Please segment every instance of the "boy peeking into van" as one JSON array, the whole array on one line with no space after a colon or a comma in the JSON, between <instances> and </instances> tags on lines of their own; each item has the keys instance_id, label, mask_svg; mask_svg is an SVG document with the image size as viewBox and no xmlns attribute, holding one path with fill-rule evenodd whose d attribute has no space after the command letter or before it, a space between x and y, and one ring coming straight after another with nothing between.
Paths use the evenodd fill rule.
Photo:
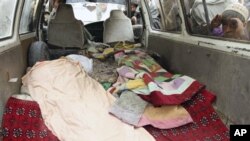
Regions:
<instances>
[{"instance_id":1,"label":"boy peeking into van","mask_svg":"<svg viewBox=\"0 0 250 141\"><path fill-rule=\"evenodd\" d=\"M66 0L50 0L50 1L52 5L52 9L50 13L49 19L48 23L51 19L54 19L56 14L56 11L60 3L66 3Z\"/></svg>"},{"instance_id":2,"label":"boy peeking into van","mask_svg":"<svg viewBox=\"0 0 250 141\"><path fill-rule=\"evenodd\" d=\"M228 6L221 15L216 15L212 21L211 22L211 27L212 35L225 37L226 38L231 38L245 40L249 40L249 36L246 27L249 15L248 9L243 5L239 3L235 3Z\"/></svg>"}]
</instances>

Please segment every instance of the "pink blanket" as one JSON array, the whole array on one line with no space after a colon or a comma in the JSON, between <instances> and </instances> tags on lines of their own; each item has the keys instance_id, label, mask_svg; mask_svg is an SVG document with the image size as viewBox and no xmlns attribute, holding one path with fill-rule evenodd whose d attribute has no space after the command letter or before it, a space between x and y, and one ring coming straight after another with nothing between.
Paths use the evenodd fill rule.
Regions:
<instances>
[{"instance_id":1,"label":"pink blanket","mask_svg":"<svg viewBox=\"0 0 250 141\"><path fill-rule=\"evenodd\" d=\"M36 64L23 78L23 83L28 89L32 97L39 105L44 120L47 127L57 136L59 140L70 141L79 141L83 140L88 141L111 141L109 140L118 141L153 141L154 139L144 128L135 128L122 122L108 113L108 110L110 106L115 100L113 96L105 91L103 87L96 81L87 75L82 69L80 65L65 58L52 61L46 61Z\"/></svg>"}]
</instances>

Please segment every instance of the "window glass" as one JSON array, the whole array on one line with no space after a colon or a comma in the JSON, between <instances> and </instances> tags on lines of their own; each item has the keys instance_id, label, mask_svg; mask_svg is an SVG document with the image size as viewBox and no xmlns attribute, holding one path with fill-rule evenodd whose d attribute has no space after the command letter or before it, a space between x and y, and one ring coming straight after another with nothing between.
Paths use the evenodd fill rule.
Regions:
<instances>
[{"instance_id":1,"label":"window glass","mask_svg":"<svg viewBox=\"0 0 250 141\"><path fill-rule=\"evenodd\" d=\"M159 1L157 0L146 0L147 5L148 3L148 8L150 9L148 9L150 17L151 25L152 29L157 30L162 30L162 23L161 16L162 16L159 9Z\"/></svg>"},{"instance_id":2,"label":"window glass","mask_svg":"<svg viewBox=\"0 0 250 141\"><path fill-rule=\"evenodd\" d=\"M66 0L67 3L72 3L87 2L92 2L105 3L109 3L118 4L125 5L126 4L126 0Z\"/></svg>"},{"instance_id":3,"label":"window glass","mask_svg":"<svg viewBox=\"0 0 250 141\"><path fill-rule=\"evenodd\" d=\"M249 20L250 0L206 0L206 3L203 4L202 0L187 0L183 3L184 5L184 10L186 14L188 31L192 34L197 35L203 35L217 37L221 39L228 38L226 39L243 40L249 40L250 27Z\"/></svg>"},{"instance_id":4,"label":"window glass","mask_svg":"<svg viewBox=\"0 0 250 141\"><path fill-rule=\"evenodd\" d=\"M147 3L148 1L148 6L149 10L148 10L150 15L151 25L152 29L165 31L170 32L182 31L181 30L181 20L179 15L178 2L177 0L146 0ZM162 8L162 12L161 10Z\"/></svg>"},{"instance_id":5,"label":"window glass","mask_svg":"<svg viewBox=\"0 0 250 141\"><path fill-rule=\"evenodd\" d=\"M96 22L100 21L104 21L105 20L109 17L110 13L110 11L117 9L124 11L126 10L126 6L122 4L110 3L91 2L86 2L72 3L68 3L67 1L67 3L72 5L74 13L75 18L81 20L85 25Z\"/></svg>"},{"instance_id":6,"label":"window glass","mask_svg":"<svg viewBox=\"0 0 250 141\"><path fill-rule=\"evenodd\" d=\"M4 38L9 37L12 35L13 31L14 16L16 8L15 9L17 2L17 0L1 0L0 5L0 7L1 11L5 11L4 12L0 12L0 39Z\"/></svg>"},{"instance_id":7,"label":"window glass","mask_svg":"<svg viewBox=\"0 0 250 141\"><path fill-rule=\"evenodd\" d=\"M179 13L178 4L177 0L161 0L161 2L163 13L163 17L165 25L164 30L167 31L181 31L181 21Z\"/></svg>"},{"instance_id":8,"label":"window glass","mask_svg":"<svg viewBox=\"0 0 250 141\"><path fill-rule=\"evenodd\" d=\"M35 12L34 14L35 10L36 2L38 2L38 0L25 0L25 2L23 8L20 24L19 32L20 34L27 33L35 31L36 26L35 19Z\"/></svg>"}]
</instances>

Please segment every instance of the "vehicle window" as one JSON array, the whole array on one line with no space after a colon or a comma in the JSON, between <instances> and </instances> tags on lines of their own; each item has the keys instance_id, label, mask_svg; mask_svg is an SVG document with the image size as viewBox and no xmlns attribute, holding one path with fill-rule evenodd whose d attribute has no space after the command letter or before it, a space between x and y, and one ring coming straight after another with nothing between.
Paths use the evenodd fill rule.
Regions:
<instances>
[{"instance_id":1,"label":"vehicle window","mask_svg":"<svg viewBox=\"0 0 250 141\"><path fill-rule=\"evenodd\" d=\"M152 29L157 30L163 30L162 26L162 22L161 18L162 14L160 12L160 8L159 10L160 5L159 4L159 0L146 0L146 3L149 5L147 5L150 17L150 20Z\"/></svg>"},{"instance_id":2,"label":"vehicle window","mask_svg":"<svg viewBox=\"0 0 250 141\"><path fill-rule=\"evenodd\" d=\"M38 0L25 0L24 6L23 7L21 19L20 24L19 33L22 34L31 32L35 31L36 25L34 17L35 15L34 13L35 11L36 2L37 4Z\"/></svg>"},{"instance_id":3,"label":"vehicle window","mask_svg":"<svg viewBox=\"0 0 250 141\"><path fill-rule=\"evenodd\" d=\"M187 1L187 0L183 3L184 5L184 10L186 14L188 32L193 35L202 35L209 36L221 39L225 39L240 41L245 40L249 40L250 27L249 20L250 0L206 0L206 3L203 3L202 0L195 0Z\"/></svg>"},{"instance_id":4,"label":"vehicle window","mask_svg":"<svg viewBox=\"0 0 250 141\"><path fill-rule=\"evenodd\" d=\"M140 11L140 7L141 7L139 4L140 0L136 1L135 3L135 1L131 1L130 10L131 13L129 18L130 18L133 25L140 24L142 24L142 19Z\"/></svg>"},{"instance_id":5,"label":"vehicle window","mask_svg":"<svg viewBox=\"0 0 250 141\"><path fill-rule=\"evenodd\" d=\"M148 4L150 18L151 24L152 29L157 30L159 30L169 32L177 32L181 31L181 20L179 14L178 4L177 0L147 0ZM161 10L162 8L162 12Z\"/></svg>"},{"instance_id":6,"label":"vehicle window","mask_svg":"<svg viewBox=\"0 0 250 141\"><path fill-rule=\"evenodd\" d=\"M110 11L117 9L124 11L126 10L126 8L125 4L110 3L102 2L80 2L74 3L76 2L70 3L68 0L67 3L72 5L74 12L75 18L82 21L85 25L92 23L106 20L110 15Z\"/></svg>"},{"instance_id":7,"label":"vehicle window","mask_svg":"<svg viewBox=\"0 0 250 141\"><path fill-rule=\"evenodd\" d=\"M13 1L7 0L1 0L0 5L0 7L1 11L5 11L4 12L0 12L0 39L6 38L12 36L13 30L14 16L16 8L17 2L17 0L11 0Z\"/></svg>"},{"instance_id":8,"label":"vehicle window","mask_svg":"<svg viewBox=\"0 0 250 141\"><path fill-rule=\"evenodd\" d=\"M161 18L165 20L164 21L165 26L163 27L165 31L181 31L181 21L179 13L178 4L177 0L161 0L161 3L160 3L162 7L163 13L163 17Z\"/></svg>"},{"instance_id":9,"label":"vehicle window","mask_svg":"<svg viewBox=\"0 0 250 141\"><path fill-rule=\"evenodd\" d=\"M71 3L86 2L92 2L105 3L109 3L118 4L125 5L126 4L126 0L66 0L67 3Z\"/></svg>"}]
</instances>

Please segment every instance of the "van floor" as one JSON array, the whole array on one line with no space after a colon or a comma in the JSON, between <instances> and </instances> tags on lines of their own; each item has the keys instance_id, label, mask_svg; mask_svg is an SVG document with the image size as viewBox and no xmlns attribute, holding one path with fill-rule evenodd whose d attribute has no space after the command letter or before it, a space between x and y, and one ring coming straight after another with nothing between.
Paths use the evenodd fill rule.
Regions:
<instances>
[{"instance_id":1,"label":"van floor","mask_svg":"<svg viewBox=\"0 0 250 141\"><path fill-rule=\"evenodd\" d=\"M213 106L214 108L217 113L222 121L227 127L228 129L230 126L230 125L234 124L227 116L220 111L218 109L214 104Z\"/></svg>"},{"instance_id":2,"label":"van floor","mask_svg":"<svg viewBox=\"0 0 250 141\"><path fill-rule=\"evenodd\" d=\"M199 135L199 139L203 139L207 135L212 137L218 134L223 137L227 139L225 133L228 131L221 122L220 120L215 117L215 122L208 123L207 121L200 120L201 116L207 117L211 117L209 116L214 113L211 105L209 105L211 110L212 111L205 112L204 114L201 112L203 108L199 108L199 106L203 107L202 101L197 100L197 104L198 103L202 105L195 104L195 108L192 108L192 103L187 102L187 106L185 107L189 107L190 113L194 112L194 116L196 117L197 122L198 123L200 128L196 128L200 130L193 131L197 134L202 133L202 135ZM117 64L117 66L111 63L115 63L114 58L109 58L111 59L107 61L100 61L94 60L94 68L96 72L97 76L95 75L91 77L97 77L94 79L97 79L100 83L105 82L114 83L114 82L118 76L116 71L114 71L118 66ZM181 134L179 138L183 137L182 140L183 140L188 139L183 136L189 136L193 138L189 139L190 140L195 139L195 136L191 133L193 130L193 126L196 130L195 124L196 126L196 123L192 124L194 123L184 126L188 128L189 135L184 134L184 132L187 132L186 128L179 128L177 133ZM157 131L154 129L149 129L150 133L155 137L157 141L161 141L162 140L158 138L158 133L159 133L163 136L165 136L165 132L169 132L174 139L176 135L175 129L158 130L157 134L153 131ZM224 115L217 111L217 114L218 112L220 118L227 127L229 127L230 123L229 121ZM9 118L5 119L4 123L8 125L13 124L13 116L9 114ZM27 104L26 105L26 107L29 112L30 105L33 104L34 108L36 108L38 112L39 110L39 106L33 102L32 104L32 102ZM18 105L16 110L10 109L8 110L18 111L18 114L23 114L23 110ZM130 61L138 63L145 61L146 60L128 60ZM215 124L219 126L219 128L213 130L213 125ZM18 123L23 125L23 121L27 123L27 120L23 120L27 118L22 118L22 123ZM148 65L152 65L151 59L149 62L144 62ZM157 68L154 63L154 67L149 67L147 68L153 69ZM205 102L210 104L210 98L207 99L209 100L204 100L207 101ZM31 116L34 114L30 113L25 116ZM32 124L35 122L33 121L28 123L28 124ZM44 123L40 121L39 123L43 125L44 125ZM133 63L132 64L127 62L127 65L132 65ZM212 132L202 132L208 130ZM203 123L208 126L202 126ZM195 113L198 108L199 112ZM20 120L19 116L16 120ZM213 119L207 118L209 121ZM35 126L31 126L28 128L32 128ZM12 128L14 127L10 126L8 127ZM101 67L97 69L96 70L97 67ZM134 58L136 58L137 59L135 55ZM196 100L199 98L195 98ZM25 105L25 104L21 104L21 105ZM198 116L196 115L197 113L198 113ZM36 126L38 126L37 124L36 122ZM16 103L12 103L15 104L16 106ZM5 138L6 140L7 141L7 138ZM197 96L192 96L195 97ZM214 96L209 96L212 97Z\"/></svg>"}]
</instances>

